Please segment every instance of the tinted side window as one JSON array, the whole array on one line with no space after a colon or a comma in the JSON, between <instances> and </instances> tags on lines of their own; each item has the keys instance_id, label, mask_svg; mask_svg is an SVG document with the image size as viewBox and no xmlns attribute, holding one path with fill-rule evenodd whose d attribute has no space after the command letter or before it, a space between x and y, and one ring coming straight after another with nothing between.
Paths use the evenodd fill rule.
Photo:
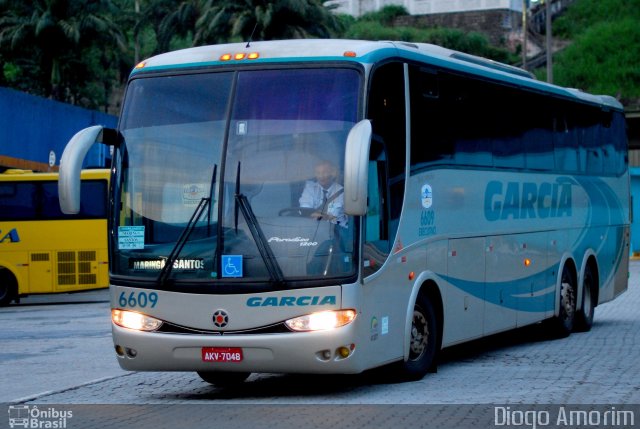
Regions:
<instances>
[{"instance_id":1,"label":"tinted side window","mask_svg":"<svg viewBox=\"0 0 640 429\"><path fill-rule=\"evenodd\" d=\"M81 182L81 202L80 213L73 215L65 215L60 210L58 192L58 183L41 181L29 182L17 182L0 184L0 220L43 220L66 219L87 219L106 218L108 209L107 180L92 180Z\"/></svg>"},{"instance_id":2,"label":"tinted side window","mask_svg":"<svg viewBox=\"0 0 640 429\"><path fill-rule=\"evenodd\" d=\"M412 65L410 69L411 123L411 168L413 172L439 165L491 168L520 169L603 175L621 174L625 170L627 162L624 119L620 112L605 112L599 108L527 91L473 77L454 74L448 71Z\"/></svg>"},{"instance_id":3,"label":"tinted side window","mask_svg":"<svg viewBox=\"0 0 640 429\"><path fill-rule=\"evenodd\" d=\"M447 91L448 86L443 80L443 75L435 69L410 66L410 97L411 119L411 160L412 170L439 164L449 164L453 163L454 147L452 136L452 129L453 123L451 114L454 107L448 97Z\"/></svg>"},{"instance_id":4,"label":"tinted side window","mask_svg":"<svg viewBox=\"0 0 640 429\"><path fill-rule=\"evenodd\" d=\"M401 211L403 202L406 158L406 137L404 73L404 67L402 63L388 63L374 70L370 88L370 95L368 105L368 116L371 120L373 129L374 139L378 139L387 150L387 163L389 187L392 189L390 193L390 205L391 239L393 239L395 232L394 226L397 222Z\"/></svg>"}]
</instances>

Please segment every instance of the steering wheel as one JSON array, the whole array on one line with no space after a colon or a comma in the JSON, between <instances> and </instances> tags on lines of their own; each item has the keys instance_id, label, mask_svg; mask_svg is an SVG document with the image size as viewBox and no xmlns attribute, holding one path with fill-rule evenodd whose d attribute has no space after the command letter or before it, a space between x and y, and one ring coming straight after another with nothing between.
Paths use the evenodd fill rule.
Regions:
<instances>
[{"instance_id":1,"label":"steering wheel","mask_svg":"<svg viewBox=\"0 0 640 429\"><path fill-rule=\"evenodd\" d=\"M279 216L306 217L310 217L314 212L317 212L317 209L305 207L291 207L282 209L278 213Z\"/></svg>"}]
</instances>

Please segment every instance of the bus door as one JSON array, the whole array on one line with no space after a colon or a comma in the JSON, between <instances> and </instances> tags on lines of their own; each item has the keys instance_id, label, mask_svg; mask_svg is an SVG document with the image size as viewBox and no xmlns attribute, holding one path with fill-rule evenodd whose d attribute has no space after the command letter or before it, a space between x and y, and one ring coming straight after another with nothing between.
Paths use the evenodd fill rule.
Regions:
<instances>
[{"instance_id":1,"label":"bus door","mask_svg":"<svg viewBox=\"0 0 640 429\"><path fill-rule=\"evenodd\" d=\"M394 304L408 300L411 288L398 288L398 279L405 276L406 267L402 264L388 263L398 230L404 199L406 152L406 128L405 67L403 63L391 62L380 66L373 70L368 101L368 117L371 121L373 135L369 154L368 209L364 222L365 238L363 245L364 309L364 316L370 323L370 352L382 359L395 359L402 353L407 306Z\"/></svg>"}]
</instances>

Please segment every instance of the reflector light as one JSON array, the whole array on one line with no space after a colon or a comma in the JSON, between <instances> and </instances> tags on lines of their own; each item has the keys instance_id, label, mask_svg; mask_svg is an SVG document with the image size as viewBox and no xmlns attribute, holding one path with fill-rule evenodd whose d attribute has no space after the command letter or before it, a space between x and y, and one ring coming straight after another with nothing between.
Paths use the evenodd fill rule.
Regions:
<instances>
[{"instance_id":1,"label":"reflector light","mask_svg":"<svg viewBox=\"0 0 640 429\"><path fill-rule=\"evenodd\" d=\"M343 54L344 57L355 57L358 55L353 51L345 51Z\"/></svg>"},{"instance_id":2,"label":"reflector light","mask_svg":"<svg viewBox=\"0 0 640 429\"><path fill-rule=\"evenodd\" d=\"M343 346L338 349L338 354L343 358L345 358L349 356L350 355L350 351L349 348Z\"/></svg>"},{"instance_id":3,"label":"reflector light","mask_svg":"<svg viewBox=\"0 0 640 429\"><path fill-rule=\"evenodd\" d=\"M143 61L139 63L135 66L135 69L140 69L145 67L146 66L146 62Z\"/></svg>"},{"instance_id":4,"label":"reflector light","mask_svg":"<svg viewBox=\"0 0 640 429\"><path fill-rule=\"evenodd\" d=\"M230 54L223 54L220 58L221 61L228 61L232 59L232 55Z\"/></svg>"},{"instance_id":5,"label":"reflector light","mask_svg":"<svg viewBox=\"0 0 640 429\"><path fill-rule=\"evenodd\" d=\"M528 258L525 258L524 260L524 264L526 267L530 266L531 262L532 261Z\"/></svg>"},{"instance_id":6,"label":"reflector light","mask_svg":"<svg viewBox=\"0 0 640 429\"><path fill-rule=\"evenodd\" d=\"M251 60L251 59L255 59L259 58L259 53L255 52L248 54L247 58Z\"/></svg>"},{"instance_id":7,"label":"reflector light","mask_svg":"<svg viewBox=\"0 0 640 429\"><path fill-rule=\"evenodd\" d=\"M246 56L246 54L244 53L237 53L234 55L234 59L237 60L241 60L245 58Z\"/></svg>"}]
</instances>

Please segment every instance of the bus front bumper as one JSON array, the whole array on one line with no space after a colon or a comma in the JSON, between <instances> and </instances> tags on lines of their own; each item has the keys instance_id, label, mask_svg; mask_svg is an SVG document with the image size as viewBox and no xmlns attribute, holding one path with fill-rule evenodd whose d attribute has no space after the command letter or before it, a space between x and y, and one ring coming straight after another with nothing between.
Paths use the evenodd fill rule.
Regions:
<instances>
[{"instance_id":1,"label":"bus front bumper","mask_svg":"<svg viewBox=\"0 0 640 429\"><path fill-rule=\"evenodd\" d=\"M124 328L112 323L114 345L121 368L134 371L212 371L235 372L315 373L359 373L364 370L362 357L358 358L358 347L356 331L357 320L348 325L327 331L248 335L222 335L180 334L145 332ZM226 350L232 354L232 359L225 361L211 361L213 356L219 357L218 353L205 356L206 352L215 353Z\"/></svg>"}]
</instances>

